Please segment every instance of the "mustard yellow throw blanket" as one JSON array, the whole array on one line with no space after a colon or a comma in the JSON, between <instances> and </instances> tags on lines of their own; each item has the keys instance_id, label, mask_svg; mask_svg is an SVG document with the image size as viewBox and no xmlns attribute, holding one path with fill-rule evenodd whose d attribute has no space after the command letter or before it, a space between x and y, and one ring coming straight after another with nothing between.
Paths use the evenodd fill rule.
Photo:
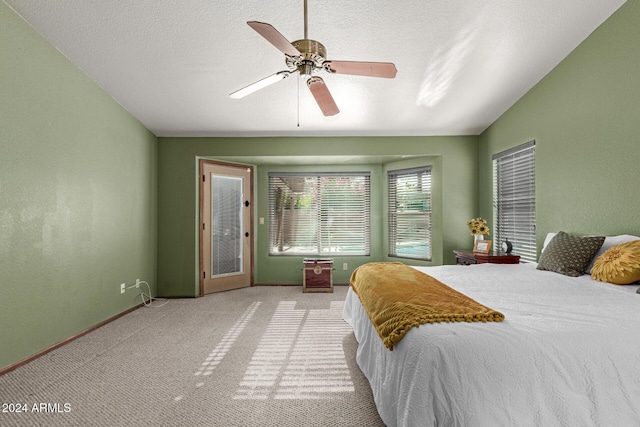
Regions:
<instances>
[{"instance_id":1,"label":"mustard yellow throw blanket","mask_svg":"<svg viewBox=\"0 0 640 427\"><path fill-rule=\"evenodd\" d=\"M361 265L351 275L350 285L359 297L365 310L386 347L393 351L393 346L399 342L411 327L418 327L423 323L446 322L499 322L504 319L504 315L481 304L426 274L401 263L379 262Z\"/></svg>"}]
</instances>

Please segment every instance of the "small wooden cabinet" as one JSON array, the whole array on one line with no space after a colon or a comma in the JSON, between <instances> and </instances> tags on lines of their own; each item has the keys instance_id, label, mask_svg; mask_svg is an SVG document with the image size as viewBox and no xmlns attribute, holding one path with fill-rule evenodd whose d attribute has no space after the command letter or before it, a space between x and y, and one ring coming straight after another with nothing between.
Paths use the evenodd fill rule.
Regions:
<instances>
[{"instance_id":1,"label":"small wooden cabinet","mask_svg":"<svg viewBox=\"0 0 640 427\"><path fill-rule=\"evenodd\" d=\"M322 292L333 293L333 288L332 276L333 268L333 259L310 259L306 258L303 262L303 293L314 292Z\"/></svg>"},{"instance_id":2,"label":"small wooden cabinet","mask_svg":"<svg viewBox=\"0 0 640 427\"><path fill-rule=\"evenodd\" d=\"M487 263L502 264L518 264L521 256L512 254L508 255L506 253L498 252L494 252L486 254L480 253L475 253L469 250L454 250L456 257L456 264L461 265L467 265Z\"/></svg>"}]
</instances>

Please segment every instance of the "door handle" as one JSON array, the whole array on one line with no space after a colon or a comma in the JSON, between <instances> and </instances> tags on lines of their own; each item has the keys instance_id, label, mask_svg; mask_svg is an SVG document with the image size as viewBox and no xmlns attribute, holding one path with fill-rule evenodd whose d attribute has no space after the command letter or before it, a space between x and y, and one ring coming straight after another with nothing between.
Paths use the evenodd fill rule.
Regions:
<instances>
[{"instance_id":1,"label":"door handle","mask_svg":"<svg viewBox=\"0 0 640 427\"><path fill-rule=\"evenodd\" d=\"M245 232L245 237L249 237L249 232Z\"/></svg>"},{"instance_id":2,"label":"door handle","mask_svg":"<svg viewBox=\"0 0 640 427\"><path fill-rule=\"evenodd\" d=\"M251 204L250 203L247 199L244 203L245 207L247 207Z\"/></svg>"}]
</instances>

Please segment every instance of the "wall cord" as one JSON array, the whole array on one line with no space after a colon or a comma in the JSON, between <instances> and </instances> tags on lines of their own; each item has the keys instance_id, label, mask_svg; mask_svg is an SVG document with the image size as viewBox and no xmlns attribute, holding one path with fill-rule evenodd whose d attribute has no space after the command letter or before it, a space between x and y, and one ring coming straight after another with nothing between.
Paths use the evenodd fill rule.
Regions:
<instances>
[{"instance_id":1,"label":"wall cord","mask_svg":"<svg viewBox=\"0 0 640 427\"><path fill-rule=\"evenodd\" d=\"M142 300L143 305L147 307L159 307L164 305L168 303L168 299L164 298L155 298L151 296L150 285L145 281L140 281L136 284L134 284L127 287L124 289L131 289L136 287L136 285L141 285L143 284L147 286L148 292L147 294L141 291L140 296ZM153 301L161 301L161 304L152 305Z\"/></svg>"}]
</instances>

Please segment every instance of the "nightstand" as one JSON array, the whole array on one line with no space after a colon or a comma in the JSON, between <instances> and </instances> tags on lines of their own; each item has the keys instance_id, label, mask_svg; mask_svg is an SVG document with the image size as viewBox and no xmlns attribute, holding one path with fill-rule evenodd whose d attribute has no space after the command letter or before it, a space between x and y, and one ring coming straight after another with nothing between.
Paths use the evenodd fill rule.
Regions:
<instances>
[{"instance_id":1,"label":"nightstand","mask_svg":"<svg viewBox=\"0 0 640 427\"><path fill-rule=\"evenodd\" d=\"M467 265L487 263L502 264L519 264L520 256L512 254L508 255L506 253L498 252L491 252L487 254L479 253L475 253L469 250L454 250L456 257L456 264L461 265Z\"/></svg>"}]
</instances>

